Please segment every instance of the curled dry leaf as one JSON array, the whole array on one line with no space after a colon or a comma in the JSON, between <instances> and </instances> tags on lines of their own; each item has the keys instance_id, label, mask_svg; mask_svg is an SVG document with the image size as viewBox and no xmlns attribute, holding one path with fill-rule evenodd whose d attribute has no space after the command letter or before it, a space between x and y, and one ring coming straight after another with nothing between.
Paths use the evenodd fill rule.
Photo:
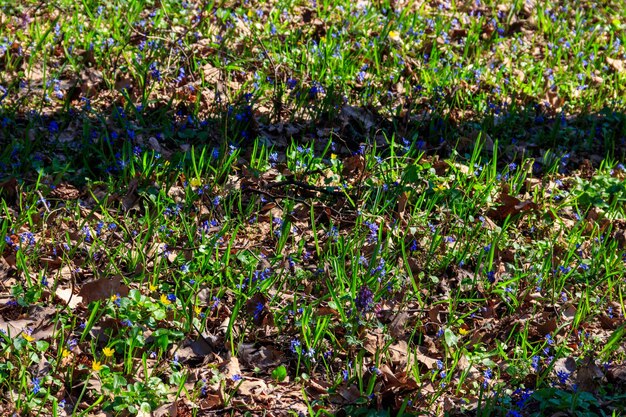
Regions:
<instances>
[{"instance_id":1,"label":"curled dry leaf","mask_svg":"<svg viewBox=\"0 0 626 417\"><path fill-rule=\"evenodd\" d=\"M246 396L250 396L255 397L270 394L272 390L263 380L255 378L247 378L243 380L239 386L239 394Z\"/></svg>"}]
</instances>

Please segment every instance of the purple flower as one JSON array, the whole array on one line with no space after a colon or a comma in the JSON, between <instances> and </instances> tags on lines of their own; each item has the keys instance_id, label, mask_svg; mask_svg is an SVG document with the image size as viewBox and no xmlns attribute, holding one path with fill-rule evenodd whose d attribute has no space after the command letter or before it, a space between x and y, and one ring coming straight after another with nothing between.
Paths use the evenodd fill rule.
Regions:
<instances>
[{"instance_id":1,"label":"purple flower","mask_svg":"<svg viewBox=\"0 0 626 417\"><path fill-rule=\"evenodd\" d=\"M57 122L53 120L49 124L48 129L50 133L57 133L59 130L59 126Z\"/></svg>"},{"instance_id":2,"label":"purple flower","mask_svg":"<svg viewBox=\"0 0 626 417\"><path fill-rule=\"evenodd\" d=\"M367 285L363 285L360 289L355 300L356 309L362 313L369 311L372 307L373 301L373 292L369 289Z\"/></svg>"},{"instance_id":3,"label":"purple flower","mask_svg":"<svg viewBox=\"0 0 626 417\"><path fill-rule=\"evenodd\" d=\"M32 380L33 388L32 390L33 394L38 394L41 389L40 383L40 379L38 378L33 378Z\"/></svg>"},{"instance_id":4,"label":"purple flower","mask_svg":"<svg viewBox=\"0 0 626 417\"><path fill-rule=\"evenodd\" d=\"M298 354L301 352L301 342L297 339L293 339L290 343L290 349L293 353Z\"/></svg>"},{"instance_id":5,"label":"purple flower","mask_svg":"<svg viewBox=\"0 0 626 417\"><path fill-rule=\"evenodd\" d=\"M157 67L156 62L152 62L149 67L150 71L150 75L151 75L154 80L159 81L161 80L161 76L160 72Z\"/></svg>"},{"instance_id":6,"label":"purple flower","mask_svg":"<svg viewBox=\"0 0 626 417\"><path fill-rule=\"evenodd\" d=\"M78 344L78 343L77 339L71 339L67 342L68 348L71 352Z\"/></svg>"},{"instance_id":7,"label":"purple flower","mask_svg":"<svg viewBox=\"0 0 626 417\"><path fill-rule=\"evenodd\" d=\"M557 377L559 380L560 384L565 384L569 378L570 374L569 372L563 370L559 370L558 372L557 370Z\"/></svg>"},{"instance_id":8,"label":"purple flower","mask_svg":"<svg viewBox=\"0 0 626 417\"><path fill-rule=\"evenodd\" d=\"M255 321L258 321L261 317L261 315L264 309L264 304L261 302L259 302L255 307L253 315Z\"/></svg>"},{"instance_id":9,"label":"purple flower","mask_svg":"<svg viewBox=\"0 0 626 417\"><path fill-rule=\"evenodd\" d=\"M238 381L242 380L242 376L238 374L235 374L231 376L231 380L234 382L238 382Z\"/></svg>"}]
</instances>

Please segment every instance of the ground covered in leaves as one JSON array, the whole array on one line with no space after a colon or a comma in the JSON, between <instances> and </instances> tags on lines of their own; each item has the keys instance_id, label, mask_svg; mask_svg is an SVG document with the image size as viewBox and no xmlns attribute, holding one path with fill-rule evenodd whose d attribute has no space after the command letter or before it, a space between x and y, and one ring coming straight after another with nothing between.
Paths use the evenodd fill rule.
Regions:
<instances>
[{"instance_id":1,"label":"ground covered in leaves","mask_svg":"<svg viewBox=\"0 0 626 417\"><path fill-rule=\"evenodd\" d=\"M624 280L626 273L626 118L624 114L626 21L622 5L535 1L496 2L308 1L82 1L0 3L0 393L0 415L346 415L614 416L624 414L626 375Z\"/></svg>"}]
</instances>

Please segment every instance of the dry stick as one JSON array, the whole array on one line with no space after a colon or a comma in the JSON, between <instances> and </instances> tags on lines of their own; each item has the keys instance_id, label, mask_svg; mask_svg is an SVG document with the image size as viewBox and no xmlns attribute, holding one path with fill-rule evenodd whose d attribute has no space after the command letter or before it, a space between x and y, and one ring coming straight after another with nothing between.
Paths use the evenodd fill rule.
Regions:
<instances>
[{"instance_id":1,"label":"dry stick","mask_svg":"<svg viewBox=\"0 0 626 417\"><path fill-rule=\"evenodd\" d=\"M52 213L51 212L48 204L46 200L41 193L40 190L36 190L37 195L39 196L40 200L44 206L45 209L48 214Z\"/></svg>"}]
</instances>

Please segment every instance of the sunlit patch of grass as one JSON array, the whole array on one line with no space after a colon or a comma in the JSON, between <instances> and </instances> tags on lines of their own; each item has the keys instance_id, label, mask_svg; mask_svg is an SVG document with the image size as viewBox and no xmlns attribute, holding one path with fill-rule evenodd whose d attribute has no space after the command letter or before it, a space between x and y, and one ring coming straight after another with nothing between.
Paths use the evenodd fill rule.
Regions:
<instances>
[{"instance_id":1,"label":"sunlit patch of grass","mask_svg":"<svg viewBox=\"0 0 626 417\"><path fill-rule=\"evenodd\" d=\"M598 410L607 403L620 412L619 371L623 366L625 242L624 133L624 32L617 5L572 7L567 4L481 2L433 5L317 1L220 3L59 1L54 4L25 3L2 6L0 50L0 275L3 283L0 331L0 402L9 412L88 415L100 411L145 415L171 403L192 411L231 408L233 412L268 409L267 396L290 399L273 405L284 411L325 415L344 408L355 415L377 408L401 415L470 410L484 416Z\"/></svg>"}]
</instances>

